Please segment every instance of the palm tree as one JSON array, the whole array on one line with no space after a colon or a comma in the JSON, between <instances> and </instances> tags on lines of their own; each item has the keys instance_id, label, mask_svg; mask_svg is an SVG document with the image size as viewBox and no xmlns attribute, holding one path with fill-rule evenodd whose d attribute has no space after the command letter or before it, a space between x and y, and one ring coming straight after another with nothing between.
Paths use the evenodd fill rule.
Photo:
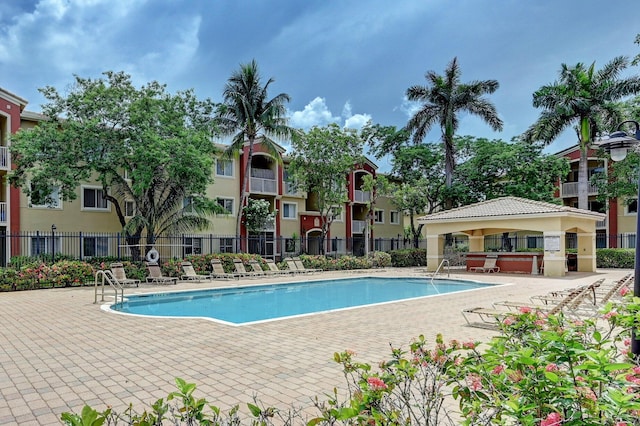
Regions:
<instances>
[{"instance_id":1,"label":"palm tree","mask_svg":"<svg viewBox=\"0 0 640 426\"><path fill-rule=\"evenodd\" d=\"M499 83L495 80L472 81L464 84L460 82L461 73L456 57L447 67L443 76L439 75L433 71L428 71L425 76L428 86L422 86L416 85L409 88L406 93L408 100L423 102L422 106L410 119L406 127L413 135L413 142L418 145L437 122L440 126L445 150L445 181L447 189L451 187L455 161L454 136L459 124L458 113L465 112L480 117L496 131L502 130L503 124L497 113L494 105L483 96L492 93L498 89ZM452 207L452 200L448 199L444 204L447 209Z\"/></svg>"},{"instance_id":2,"label":"palm tree","mask_svg":"<svg viewBox=\"0 0 640 426\"><path fill-rule=\"evenodd\" d=\"M241 64L240 69L234 72L228 80L223 93L223 103L220 107L216 119L222 134L226 136L233 136L231 145L225 150L223 156L227 158L236 157L248 142L248 155L241 192L241 198L237 216L236 229L236 235L239 236L241 231L241 220L243 208L247 203L248 195L248 186L251 170L251 166L255 142L259 137L267 151L280 161L275 142L271 137L280 138L291 137L294 131L288 124L285 103L290 101L290 96L282 92L269 100L267 92L269 85L274 81L271 77L263 87L256 61L252 60L249 64Z\"/></svg>"},{"instance_id":3,"label":"palm tree","mask_svg":"<svg viewBox=\"0 0 640 426\"><path fill-rule=\"evenodd\" d=\"M597 72L594 63L587 67L581 62L572 67L562 64L558 80L552 84L543 86L533 94L533 105L543 109L538 120L523 134L526 141L542 141L548 145L561 133L570 126L575 126L580 148L580 155L578 175L578 208L588 209L588 168L587 155L589 147L601 129L611 129L620 119L615 102L626 96L640 92L640 78L636 76L624 79L619 78L620 73L628 66L628 58L621 56L615 58Z\"/></svg>"}]
</instances>

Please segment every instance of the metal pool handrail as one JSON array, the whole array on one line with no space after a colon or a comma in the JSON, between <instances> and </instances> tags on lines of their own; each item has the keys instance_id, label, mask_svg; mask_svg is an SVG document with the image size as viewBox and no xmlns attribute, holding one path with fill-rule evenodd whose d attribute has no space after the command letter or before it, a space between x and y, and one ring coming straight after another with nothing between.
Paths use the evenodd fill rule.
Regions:
<instances>
[{"instance_id":1,"label":"metal pool handrail","mask_svg":"<svg viewBox=\"0 0 640 426\"><path fill-rule=\"evenodd\" d=\"M448 259L443 259L434 273L432 274L431 279L431 283L433 286L434 282L434 278L443 267L446 262L447 268L447 277L450 277L450 264Z\"/></svg>"},{"instance_id":2,"label":"metal pool handrail","mask_svg":"<svg viewBox=\"0 0 640 426\"><path fill-rule=\"evenodd\" d=\"M105 280L114 289L115 293L115 303L118 304L118 290L120 290L120 297L121 305L124 301L124 289L122 285L112 274L111 270L98 270L95 275L94 296L94 304L98 302L98 292L99 278L101 278L101 301L104 301L104 294Z\"/></svg>"}]
</instances>

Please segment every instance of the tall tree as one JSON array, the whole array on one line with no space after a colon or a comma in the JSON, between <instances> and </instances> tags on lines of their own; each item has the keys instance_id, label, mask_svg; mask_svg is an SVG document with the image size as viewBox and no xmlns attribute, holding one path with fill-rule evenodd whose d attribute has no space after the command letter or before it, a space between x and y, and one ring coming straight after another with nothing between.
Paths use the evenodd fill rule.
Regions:
<instances>
[{"instance_id":1,"label":"tall tree","mask_svg":"<svg viewBox=\"0 0 640 426\"><path fill-rule=\"evenodd\" d=\"M410 119L406 127L412 134L414 143L420 143L435 124L439 124L442 134L442 141L445 147L445 166L446 186L451 187L455 163L455 155L454 136L459 124L459 113L468 113L479 117L495 130L502 130L503 122L498 116L495 106L485 98L485 95L493 93L498 89L499 83L495 80L484 80L461 83L461 72L455 56L442 76L433 71L428 71L425 76L428 84L424 86L416 85L409 88L406 93L408 100L421 102L422 106ZM452 200L448 199L444 208L452 208Z\"/></svg>"},{"instance_id":2,"label":"tall tree","mask_svg":"<svg viewBox=\"0 0 640 426\"><path fill-rule=\"evenodd\" d=\"M567 159L542 153L543 145L539 143L530 143L517 139L508 142L467 136L456 138L456 145L459 152L459 163L456 170L453 187L460 203L464 205L505 196L514 196L555 203L557 200L554 196L559 178L566 175L569 170Z\"/></svg>"},{"instance_id":3,"label":"tall tree","mask_svg":"<svg viewBox=\"0 0 640 426\"><path fill-rule=\"evenodd\" d=\"M342 129L334 123L324 127L314 127L306 133L301 133L293 138L290 168L289 169L294 181L299 188L314 195L309 198L315 201L315 205L309 208L319 212L321 229L321 249L324 253L324 241L334 219L348 201L347 186L347 177L363 159L362 154L364 143L363 138L353 129Z\"/></svg>"},{"instance_id":4,"label":"tall tree","mask_svg":"<svg viewBox=\"0 0 640 426\"><path fill-rule=\"evenodd\" d=\"M547 144L552 143L567 127L574 126L577 134L580 153L578 176L578 208L588 209L588 149L600 131L608 132L620 119L616 101L640 92L640 77L636 76L620 79L620 74L628 65L628 58L621 56L613 59L600 70L595 70L595 62L589 66L579 63L572 67L562 64L558 80L551 84L543 86L533 94L533 106L543 109L538 119L524 134L524 140L541 141Z\"/></svg>"},{"instance_id":5,"label":"tall tree","mask_svg":"<svg viewBox=\"0 0 640 426\"><path fill-rule=\"evenodd\" d=\"M11 183L22 188L26 195L40 197L58 187L63 200L75 200L80 182L97 182L102 185L101 197L113 206L129 244L134 244L133 253L137 257L140 238L145 232L148 246L153 244L158 234L203 229L210 225L207 215L217 212L216 204L204 196L206 188L212 181L212 165L216 150L211 140L211 116L214 106L209 100L199 101L191 90L173 95L166 93L164 85L152 82L138 89L131 82L130 76L121 72L105 72L106 79L88 79L75 76L75 84L65 97L51 86L40 90L48 101L42 112L49 118L32 129L22 130L12 136L11 145L12 160L16 167L9 178ZM135 216L128 219L124 206L129 200L135 204ZM184 199L191 200L185 207Z\"/></svg>"},{"instance_id":6,"label":"tall tree","mask_svg":"<svg viewBox=\"0 0 640 426\"><path fill-rule=\"evenodd\" d=\"M269 152L280 162L280 158L276 148L276 143L272 138L282 139L291 137L295 131L288 125L285 104L290 101L290 97L285 93L281 93L268 100L268 88L275 81L272 77L263 85L256 60L252 60L250 63L241 65L239 70L234 71L226 84L223 94L223 103L220 107L216 116L216 122L222 135L227 136L232 136L232 142L223 154L227 158L237 157L247 142L248 153L242 186L240 204L238 209L236 225L236 236L241 234L241 220L243 209L247 202L249 192L248 188L255 142L259 139L264 147Z\"/></svg>"}]
</instances>

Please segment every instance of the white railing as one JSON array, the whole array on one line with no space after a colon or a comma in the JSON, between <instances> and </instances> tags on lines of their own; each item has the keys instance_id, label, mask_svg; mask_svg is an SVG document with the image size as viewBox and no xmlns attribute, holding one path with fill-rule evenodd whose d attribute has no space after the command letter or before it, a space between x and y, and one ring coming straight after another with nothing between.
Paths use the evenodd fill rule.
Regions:
<instances>
[{"instance_id":1,"label":"white railing","mask_svg":"<svg viewBox=\"0 0 640 426\"><path fill-rule=\"evenodd\" d=\"M569 182L562 184L562 197L573 197L578 196L578 182ZM589 195L594 195L598 193L597 186L589 184L588 191Z\"/></svg>"},{"instance_id":2,"label":"white railing","mask_svg":"<svg viewBox=\"0 0 640 426\"><path fill-rule=\"evenodd\" d=\"M273 194L277 193L277 183L275 179L269 179L252 177L250 180L250 192L254 193Z\"/></svg>"},{"instance_id":3,"label":"white railing","mask_svg":"<svg viewBox=\"0 0 640 426\"><path fill-rule=\"evenodd\" d=\"M10 168L9 153L8 147L4 146L0 146L0 169L5 170L9 170Z\"/></svg>"},{"instance_id":4,"label":"white railing","mask_svg":"<svg viewBox=\"0 0 640 426\"><path fill-rule=\"evenodd\" d=\"M357 220L352 220L352 233L355 234L359 234L364 232L366 222L365 221Z\"/></svg>"},{"instance_id":5,"label":"white railing","mask_svg":"<svg viewBox=\"0 0 640 426\"><path fill-rule=\"evenodd\" d=\"M605 217L605 219L601 221L597 221L596 224L596 228L598 229L602 229L607 227L607 220Z\"/></svg>"},{"instance_id":6,"label":"white railing","mask_svg":"<svg viewBox=\"0 0 640 426\"><path fill-rule=\"evenodd\" d=\"M362 202L367 203L365 202L370 202L371 198L371 193L368 191L354 190L354 202Z\"/></svg>"},{"instance_id":7,"label":"white railing","mask_svg":"<svg viewBox=\"0 0 640 426\"><path fill-rule=\"evenodd\" d=\"M282 184L284 184L284 194L289 195L298 196L298 197L302 196L302 194L298 189L297 191L296 185L292 182L286 182L286 181Z\"/></svg>"},{"instance_id":8,"label":"white railing","mask_svg":"<svg viewBox=\"0 0 640 426\"><path fill-rule=\"evenodd\" d=\"M270 169L252 168L251 171L251 177L261 178L275 180L275 173L274 171Z\"/></svg>"},{"instance_id":9,"label":"white railing","mask_svg":"<svg viewBox=\"0 0 640 426\"><path fill-rule=\"evenodd\" d=\"M7 208L8 207L7 202L0 202L0 223L5 224L6 224L8 215L6 214L8 213Z\"/></svg>"}]
</instances>

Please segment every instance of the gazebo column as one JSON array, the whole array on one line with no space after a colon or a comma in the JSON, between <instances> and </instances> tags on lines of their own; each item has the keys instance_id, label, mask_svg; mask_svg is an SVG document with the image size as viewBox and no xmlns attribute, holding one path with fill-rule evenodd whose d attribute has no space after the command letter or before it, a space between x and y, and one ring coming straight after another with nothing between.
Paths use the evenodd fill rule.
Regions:
<instances>
[{"instance_id":1,"label":"gazebo column","mask_svg":"<svg viewBox=\"0 0 640 426\"><path fill-rule=\"evenodd\" d=\"M566 275L566 265L565 242L565 232L561 231L543 231L544 243L544 276L555 277L562 277Z\"/></svg>"},{"instance_id":2,"label":"gazebo column","mask_svg":"<svg viewBox=\"0 0 640 426\"><path fill-rule=\"evenodd\" d=\"M577 233L577 245L578 249L577 258L577 270L581 272L596 272L596 255L595 251L596 243L595 245L596 233Z\"/></svg>"},{"instance_id":3,"label":"gazebo column","mask_svg":"<svg viewBox=\"0 0 640 426\"><path fill-rule=\"evenodd\" d=\"M468 239L469 241L469 252L473 253L474 252L484 252L484 235L469 235Z\"/></svg>"},{"instance_id":4,"label":"gazebo column","mask_svg":"<svg viewBox=\"0 0 640 426\"><path fill-rule=\"evenodd\" d=\"M429 233L426 237L427 243L427 272L435 272L440 264L444 258L444 251L445 239L443 235L429 235Z\"/></svg>"}]
</instances>

